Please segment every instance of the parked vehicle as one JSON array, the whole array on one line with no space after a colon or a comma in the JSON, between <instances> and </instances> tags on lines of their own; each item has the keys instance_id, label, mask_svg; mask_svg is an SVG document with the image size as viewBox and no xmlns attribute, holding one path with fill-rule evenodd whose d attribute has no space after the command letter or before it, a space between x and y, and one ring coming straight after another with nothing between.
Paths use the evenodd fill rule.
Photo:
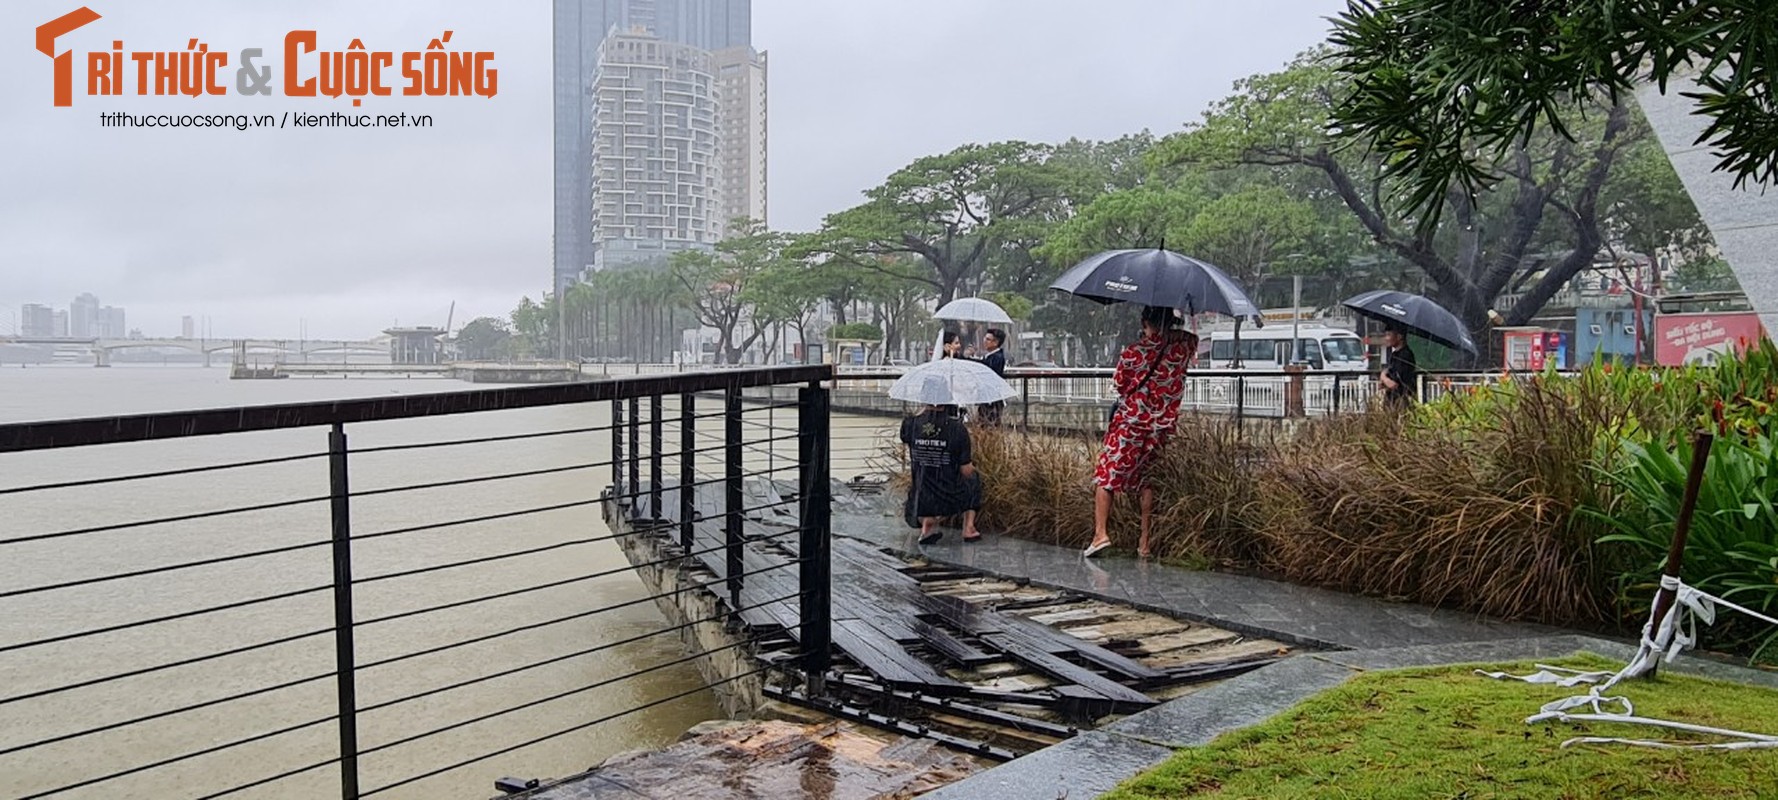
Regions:
<instances>
[{"instance_id":1,"label":"parked vehicle","mask_svg":"<svg viewBox=\"0 0 1778 800\"><path fill-rule=\"evenodd\" d=\"M1208 369L1234 369L1277 370L1295 362L1313 369L1345 372L1365 372L1370 368L1364 340L1351 331L1317 325L1297 327L1297 348L1292 349L1292 330L1287 324L1271 327L1241 331L1237 343L1235 331L1215 331L1210 334L1206 350L1201 346L1199 364Z\"/></svg>"}]
</instances>

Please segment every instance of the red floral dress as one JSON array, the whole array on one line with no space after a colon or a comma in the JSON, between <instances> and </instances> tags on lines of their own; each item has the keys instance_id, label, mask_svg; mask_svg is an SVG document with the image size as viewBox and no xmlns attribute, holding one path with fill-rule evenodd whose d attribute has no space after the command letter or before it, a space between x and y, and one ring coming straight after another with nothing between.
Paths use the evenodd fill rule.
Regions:
<instances>
[{"instance_id":1,"label":"red floral dress","mask_svg":"<svg viewBox=\"0 0 1778 800\"><path fill-rule=\"evenodd\" d=\"M1114 492L1136 491L1142 489L1145 469L1154 454L1165 442L1177 420L1189 362L1193 354L1182 337L1145 336L1125 348L1119 359L1114 376L1114 384L1120 397L1096 465L1094 481L1096 486Z\"/></svg>"}]
</instances>

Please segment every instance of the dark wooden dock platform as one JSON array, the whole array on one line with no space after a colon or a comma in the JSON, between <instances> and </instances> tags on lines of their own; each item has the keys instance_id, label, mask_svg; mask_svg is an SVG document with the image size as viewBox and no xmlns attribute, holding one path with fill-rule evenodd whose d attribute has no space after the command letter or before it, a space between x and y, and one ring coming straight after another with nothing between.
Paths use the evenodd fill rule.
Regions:
<instances>
[{"instance_id":1,"label":"dark wooden dock platform","mask_svg":"<svg viewBox=\"0 0 1778 800\"><path fill-rule=\"evenodd\" d=\"M1286 654L1285 646L1077 595L990 578L961 569L913 563L861 541L835 535L832 546L833 641L837 652L824 697L808 697L800 687L767 685L768 696L816 708L830 714L932 738L987 755L1008 759L1189 691L1193 685L1226 678L1268 664ZM767 662L791 659L797 651L798 624L795 509L774 485L756 480L748 486L750 511L745 522L740 594L732 597L717 583L710 588L762 644L755 656ZM728 577L720 494L699 491L693 545L685 567L706 573L699 582L716 582ZM626 519L642 536L659 536L665 552L680 554L677 489L663 486L663 520L647 519L648 496L626 508Z\"/></svg>"}]
</instances>

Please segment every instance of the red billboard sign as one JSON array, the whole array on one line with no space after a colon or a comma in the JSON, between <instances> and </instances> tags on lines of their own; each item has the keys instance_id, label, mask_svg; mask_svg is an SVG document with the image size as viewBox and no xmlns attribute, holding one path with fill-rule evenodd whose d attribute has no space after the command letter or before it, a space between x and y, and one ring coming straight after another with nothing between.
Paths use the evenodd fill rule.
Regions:
<instances>
[{"instance_id":1,"label":"red billboard sign","mask_svg":"<svg viewBox=\"0 0 1778 800\"><path fill-rule=\"evenodd\" d=\"M1745 345L1765 335L1757 314L1752 312L1731 312L1727 313L1689 313L1656 315L1655 320L1656 364L1674 366L1694 363L1713 363L1717 358L1739 352Z\"/></svg>"}]
</instances>

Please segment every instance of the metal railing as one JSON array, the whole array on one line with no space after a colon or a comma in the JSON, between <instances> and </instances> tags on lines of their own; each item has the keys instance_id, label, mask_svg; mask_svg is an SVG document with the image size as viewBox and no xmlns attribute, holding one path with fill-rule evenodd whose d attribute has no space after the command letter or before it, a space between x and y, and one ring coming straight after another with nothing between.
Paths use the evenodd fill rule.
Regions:
<instances>
[{"instance_id":1,"label":"metal railing","mask_svg":"<svg viewBox=\"0 0 1778 800\"><path fill-rule=\"evenodd\" d=\"M783 367L380 398L0 425L0 561L13 566L0 583L0 770L9 798L77 795L223 797L249 791L283 797L464 796L463 780L484 787L502 772L567 774L587 767L588 740L539 761L523 754L624 718L776 669L826 670L829 654L828 367ZM689 665L718 651L754 648L769 631L711 650L669 657L644 647L699 624L722 624L747 609L732 605L713 617L666 626L631 574L638 566L670 569L710 551L727 553L728 571L705 587L735 596L752 575L739 566L744 518L768 506L749 497L746 480L794 482L794 522L782 532L797 554L768 568L793 574L791 591L752 602L786 604L797 611L796 660L711 680L689 675ZM629 564L614 544L678 525L683 547L651 564ZM762 386L798 386L795 410L740 402L743 391ZM602 505L641 522L602 528L591 512ZM697 507L700 487L722 491L709 509Z\"/></svg>"}]
</instances>

